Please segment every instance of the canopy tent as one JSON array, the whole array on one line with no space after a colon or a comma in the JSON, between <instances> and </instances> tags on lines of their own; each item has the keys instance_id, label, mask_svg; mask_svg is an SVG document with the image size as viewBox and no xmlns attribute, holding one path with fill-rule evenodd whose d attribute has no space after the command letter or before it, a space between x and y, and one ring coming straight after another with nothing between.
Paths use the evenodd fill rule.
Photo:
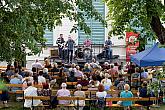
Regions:
<instances>
[{"instance_id":1,"label":"canopy tent","mask_svg":"<svg viewBox=\"0 0 165 110\"><path fill-rule=\"evenodd\" d=\"M161 66L165 61L165 48L158 48L158 44L157 42L154 46L148 49L143 51L131 56L131 61L135 63L136 64L141 67L150 66Z\"/></svg>"}]
</instances>

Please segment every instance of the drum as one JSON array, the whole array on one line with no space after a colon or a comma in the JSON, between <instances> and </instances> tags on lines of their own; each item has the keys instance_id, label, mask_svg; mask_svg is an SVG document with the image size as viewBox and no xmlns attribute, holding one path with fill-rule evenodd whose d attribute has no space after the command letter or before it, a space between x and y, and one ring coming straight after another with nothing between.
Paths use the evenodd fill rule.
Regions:
<instances>
[{"instance_id":1,"label":"drum","mask_svg":"<svg viewBox=\"0 0 165 110\"><path fill-rule=\"evenodd\" d=\"M84 57L84 53L80 51L79 53L78 51L78 58L82 59Z\"/></svg>"},{"instance_id":2,"label":"drum","mask_svg":"<svg viewBox=\"0 0 165 110\"><path fill-rule=\"evenodd\" d=\"M92 53L92 49L88 48L85 48L83 51L85 58L90 58Z\"/></svg>"}]
</instances>

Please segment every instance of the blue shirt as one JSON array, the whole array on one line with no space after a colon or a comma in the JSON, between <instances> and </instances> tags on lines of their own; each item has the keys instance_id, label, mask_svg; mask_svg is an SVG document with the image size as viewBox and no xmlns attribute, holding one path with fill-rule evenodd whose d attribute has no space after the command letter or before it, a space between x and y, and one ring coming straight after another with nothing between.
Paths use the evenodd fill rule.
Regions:
<instances>
[{"instance_id":1,"label":"blue shirt","mask_svg":"<svg viewBox=\"0 0 165 110\"><path fill-rule=\"evenodd\" d=\"M129 98L133 97L133 95L131 91L124 91L120 93L120 97L125 98ZM122 106L131 106L132 105L132 101L122 101Z\"/></svg>"},{"instance_id":2,"label":"blue shirt","mask_svg":"<svg viewBox=\"0 0 165 110\"><path fill-rule=\"evenodd\" d=\"M68 50L73 50L74 48L75 43L74 40L68 40L66 43L67 47L68 45Z\"/></svg>"},{"instance_id":3,"label":"blue shirt","mask_svg":"<svg viewBox=\"0 0 165 110\"><path fill-rule=\"evenodd\" d=\"M10 80L10 84L21 84L22 83L20 79L16 78L14 78ZM14 91L19 90L21 90L17 87L12 87L12 91L16 92Z\"/></svg>"}]
</instances>

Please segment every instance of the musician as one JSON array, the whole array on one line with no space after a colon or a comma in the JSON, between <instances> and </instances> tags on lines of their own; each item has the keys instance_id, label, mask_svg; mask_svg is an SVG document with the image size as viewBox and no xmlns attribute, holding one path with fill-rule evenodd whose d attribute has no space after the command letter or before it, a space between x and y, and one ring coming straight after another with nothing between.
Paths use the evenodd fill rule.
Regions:
<instances>
[{"instance_id":1,"label":"musician","mask_svg":"<svg viewBox=\"0 0 165 110\"><path fill-rule=\"evenodd\" d=\"M106 57L108 60L112 58L112 48L111 50L112 44L111 37L109 36L107 40L105 42L105 47L106 53Z\"/></svg>"},{"instance_id":2,"label":"musician","mask_svg":"<svg viewBox=\"0 0 165 110\"><path fill-rule=\"evenodd\" d=\"M62 49L63 51L65 40L64 42L63 34L60 34L60 37L57 39L56 44L58 45L58 49L59 57L62 58Z\"/></svg>"},{"instance_id":3,"label":"musician","mask_svg":"<svg viewBox=\"0 0 165 110\"><path fill-rule=\"evenodd\" d=\"M68 38L68 40L65 45L67 47L68 51L68 63L73 63L72 62L73 56L73 53L75 42L71 37L70 35ZM70 55L70 59L69 57ZM71 62L69 62L69 61L70 61Z\"/></svg>"},{"instance_id":4,"label":"musician","mask_svg":"<svg viewBox=\"0 0 165 110\"><path fill-rule=\"evenodd\" d=\"M92 42L88 37L84 42L84 46L88 48L89 47L91 46Z\"/></svg>"}]
</instances>

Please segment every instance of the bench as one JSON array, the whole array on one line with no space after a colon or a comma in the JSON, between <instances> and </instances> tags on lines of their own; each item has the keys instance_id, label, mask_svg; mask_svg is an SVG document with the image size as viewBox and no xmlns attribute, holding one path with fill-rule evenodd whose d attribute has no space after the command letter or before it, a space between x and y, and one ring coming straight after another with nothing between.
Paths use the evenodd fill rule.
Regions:
<instances>
[{"instance_id":1,"label":"bench","mask_svg":"<svg viewBox=\"0 0 165 110\"><path fill-rule=\"evenodd\" d=\"M134 101L132 102L139 101L153 101L158 99L156 97L144 98L139 97L125 98L115 97L117 98L111 97L113 98L105 98L105 102L109 102L120 101ZM74 101L77 100L77 105L73 104L65 104L67 105L61 104L57 105L57 107L76 107L78 109L80 107L78 103L78 100L83 100L87 101L98 100L96 98L92 98L88 99L90 98L76 97L71 97L65 96L67 97L57 97L57 100L70 100ZM112 104L110 105L106 103L105 107L110 107L108 108L117 107L123 107L123 106L116 104ZM132 104L132 107L142 107L142 105L138 104ZM87 106L92 106L90 105L84 105Z\"/></svg>"},{"instance_id":2,"label":"bench","mask_svg":"<svg viewBox=\"0 0 165 110\"><path fill-rule=\"evenodd\" d=\"M34 100L38 100L51 101L51 100L50 96L23 96L25 97L20 97L18 98L24 101L26 99L27 100L31 100L32 102L32 110L34 110L35 107L49 107L51 105L42 105L34 106L33 103ZM24 102L23 105L23 110L25 107L24 106Z\"/></svg>"}]
</instances>

